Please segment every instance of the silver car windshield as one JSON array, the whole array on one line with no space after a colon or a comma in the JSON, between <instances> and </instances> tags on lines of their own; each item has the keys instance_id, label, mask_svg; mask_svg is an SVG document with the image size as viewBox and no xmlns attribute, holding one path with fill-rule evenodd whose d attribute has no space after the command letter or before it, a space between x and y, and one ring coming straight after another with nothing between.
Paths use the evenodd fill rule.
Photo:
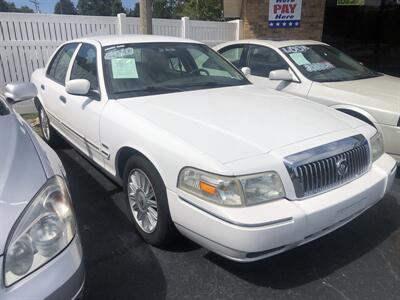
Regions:
<instances>
[{"instance_id":1,"label":"silver car windshield","mask_svg":"<svg viewBox=\"0 0 400 300\"><path fill-rule=\"evenodd\" d=\"M369 69L342 52L330 46L324 45L294 45L280 48L283 54L287 56L296 66L305 77L313 81L322 82L346 81L370 78L380 76L381 74Z\"/></svg>"},{"instance_id":2,"label":"silver car windshield","mask_svg":"<svg viewBox=\"0 0 400 300\"><path fill-rule=\"evenodd\" d=\"M219 55L205 45L186 43L144 43L142 44L123 44L103 48L103 61L106 83L109 96L115 99L122 98L176 92L208 88L213 88L249 84L248 80L234 67Z\"/></svg>"}]
</instances>

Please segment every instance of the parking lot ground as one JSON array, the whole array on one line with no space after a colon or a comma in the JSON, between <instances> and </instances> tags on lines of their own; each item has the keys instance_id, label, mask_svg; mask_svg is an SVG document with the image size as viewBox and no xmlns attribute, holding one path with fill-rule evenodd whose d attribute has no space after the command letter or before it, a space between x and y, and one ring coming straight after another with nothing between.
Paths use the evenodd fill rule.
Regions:
<instances>
[{"instance_id":1,"label":"parking lot ground","mask_svg":"<svg viewBox=\"0 0 400 300\"><path fill-rule=\"evenodd\" d=\"M244 264L232 262L216 255L183 238L174 245L164 249L155 248L144 243L139 237L125 215L122 190L108 179L72 148L64 148L57 151L67 171L72 195L79 224L85 258L86 272L86 299L234 299L400 299L400 180L397 179L393 191L378 204L350 223L338 230L320 239L277 256L259 262Z\"/></svg>"}]
</instances>

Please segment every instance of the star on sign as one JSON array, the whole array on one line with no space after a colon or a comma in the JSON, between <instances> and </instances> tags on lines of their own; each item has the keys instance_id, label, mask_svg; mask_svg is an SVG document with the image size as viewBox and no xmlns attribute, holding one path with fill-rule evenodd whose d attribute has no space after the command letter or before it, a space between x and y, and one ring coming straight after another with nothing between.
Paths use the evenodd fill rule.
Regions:
<instances>
[{"instance_id":1,"label":"star on sign","mask_svg":"<svg viewBox=\"0 0 400 300\"><path fill-rule=\"evenodd\" d=\"M286 26L286 22L285 23L284 21L283 26Z\"/></svg>"},{"instance_id":2,"label":"star on sign","mask_svg":"<svg viewBox=\"0 0 400 300\"><path fill-rule=\"evenodd\" d=\"M289 22L289 26L292 26L294 24L291 22Z\"/></svg>"},{"instance_id":3,"label":"star on sign","mask_svg":"<svg viewBox=\"0 0 400 300\"><path fill-rule=\"evenodd\" d=\"M280 23L278 22L275 24L278 26L280 26Z\"/></svg>"},{"instance_id":4,"label":"star on sign","mask_svg":"<svg viewBox=\"0 0 400 300\"><path fill-rule=\"evenodd\" d=\"M299 22L295 22L295 25L298 26L299 24Z\"/></svg>"},{"instance_id":5,"label":"star on sign","mask_svg":"<svg viewBox=\"0 0 400 300\"><path fill-rule=\"evenodd\" d=\"M275 24L271 22L269 23L270 27L273 27L274 25Z\"/></svg>"}]
</instances>

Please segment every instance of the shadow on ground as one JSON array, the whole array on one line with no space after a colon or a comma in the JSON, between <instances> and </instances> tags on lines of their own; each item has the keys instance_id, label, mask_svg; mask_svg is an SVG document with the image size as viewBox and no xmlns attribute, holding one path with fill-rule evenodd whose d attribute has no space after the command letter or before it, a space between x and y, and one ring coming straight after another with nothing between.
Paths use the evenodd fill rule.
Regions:
<instances>
[{"instance_id":1,"label":"shadow on ground","mask_svg":"<svg viewBox=\"0 0 400 300\"><path fill-rule=\"evenodd\" d=\"M363 256L378 246L400 227L400 208L395 198L387 196L382 201L346 226L322 238L282 254L260 261L246 264L234 263L210 252L206 256L210 261L241 278L258 286L270 287L276 289L291 289L319 279L324 278Z\"/></svg>"},{"instance_id":2,"label":"shadow on ground","mask_svg":"<svg viewBox=\"0 0 400 300\"><path fill-rule=\"evenodd\" d=\"M79 162L71 158L70 153L73 149L61 149L58 153L67 171L71 195L75 206L85 259L86 275L86 286L85 299L165 299L166 287L163 273L149 246L144 243L135 232L132 225L117 206L123 205L122 190L110 181L105 181L107 185L103 185L98 182L99 176L103 182L102 174L95 169L85 160L79 156Z\"/></svg>"}]
</instances>

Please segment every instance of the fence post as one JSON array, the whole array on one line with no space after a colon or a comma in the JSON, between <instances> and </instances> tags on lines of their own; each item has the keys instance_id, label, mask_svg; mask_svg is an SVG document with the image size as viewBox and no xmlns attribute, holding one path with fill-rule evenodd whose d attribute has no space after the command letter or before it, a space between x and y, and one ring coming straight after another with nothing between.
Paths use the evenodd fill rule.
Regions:
<instances>
[{"instance_id":1,"label":"fence post","mask_svg":"<svg viewBox=\"0 0 400 300\"><path fill-rule=\"evenodd\" d=\"M190 38L190 21L189 17L182 17L181 20L182 27L181 30L181 34L182 38Z\"/></svg>"},{"instance_id":2,"label":"fence post","mask_svg":"<svg viewBox=\"0 0 400 300\"><path fill-rule=\"evenodd\" d=\"M125 13L121 13L117 14L117 33L118 35L125 34L129 33L128 28L127 20L126 15Z\"/></svg>"},{"instance_id":3,"label":"fence post","mask_svg":"<svg viewBox=\"0 0 400 300\"><path fill-rule=\"evenodd\" d=\"M236 25L235 41L236 40L244 39L243 38L243 21L240 19L236 19L238 20L234 20L227 22L230 23L235 23Z\"/></svg>"}]
</instances>

